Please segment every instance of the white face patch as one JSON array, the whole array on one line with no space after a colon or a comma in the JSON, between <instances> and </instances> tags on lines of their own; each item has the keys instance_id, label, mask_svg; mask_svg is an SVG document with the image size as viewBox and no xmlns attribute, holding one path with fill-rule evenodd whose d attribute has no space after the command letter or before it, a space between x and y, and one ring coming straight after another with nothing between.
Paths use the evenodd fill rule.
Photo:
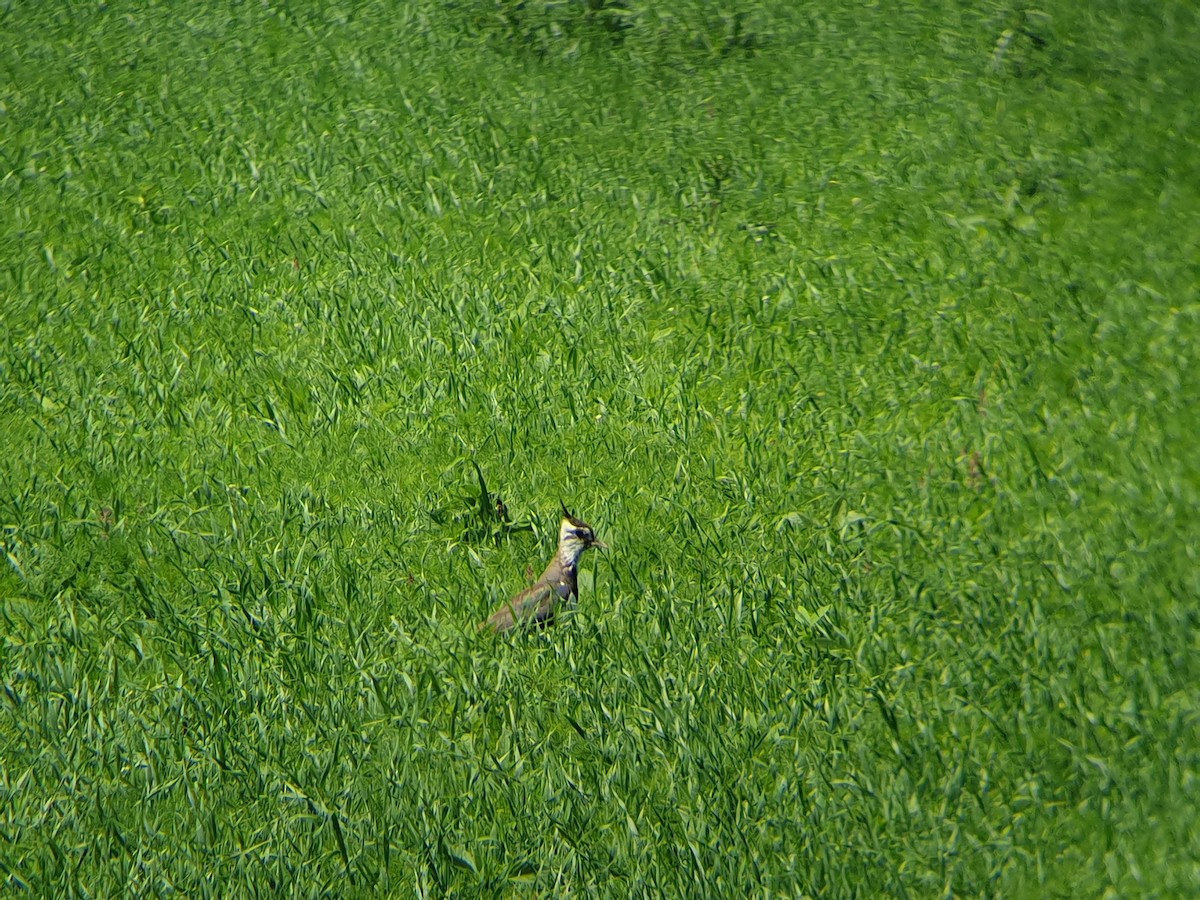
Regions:
<instances>
[{"instance_id":1,"label":"white face patch","mask_svg":"<svg viewBox=\"0 0 1200 900\"><path fill-rule=\"evenodd\" d=\"M579 525L567 519L563 519L560 527L558 555L563 564L574 567L581 554L595 541L594 532L588 527Z\"/></svg>"}]
</instances>

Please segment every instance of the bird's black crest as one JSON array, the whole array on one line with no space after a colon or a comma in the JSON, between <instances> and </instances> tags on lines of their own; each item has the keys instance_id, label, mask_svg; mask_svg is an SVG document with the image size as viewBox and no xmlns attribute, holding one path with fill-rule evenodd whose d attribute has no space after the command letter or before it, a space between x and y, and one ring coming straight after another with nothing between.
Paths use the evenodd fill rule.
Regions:
<instances>
[{"instance_id":1,"label":"bird's black crest","mask_svg":"<svg viewBox=\"0 0 1200 900\"><path fill-rule=\"evenodd\" d=\"M564 517L570 521L577 528L583 527L584 528L589 527L586 523L574 516L568 509L560 497L560 505Z\"/></svg>"}]
</instances>

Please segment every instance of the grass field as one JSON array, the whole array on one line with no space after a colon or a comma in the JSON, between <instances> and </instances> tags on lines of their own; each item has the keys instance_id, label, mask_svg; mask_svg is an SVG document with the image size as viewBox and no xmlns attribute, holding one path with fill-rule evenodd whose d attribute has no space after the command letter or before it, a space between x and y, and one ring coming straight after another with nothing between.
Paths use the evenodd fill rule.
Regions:
<instances>
[{"instance_id":1,"label":"grass field","mask_svg":"<svg viewBox=\"0 0 1200 900\"><path fill-rule=\"evenodd\" d=\"M0 615L0 875L5 893L66 896L407 895L1178 897L1200 891L1200 621L1198 559L1200 364L1200 17L1187 2L1004 3L630 3L620 10L573 2L124 3L0 3ZM560 497L613 547L586 557L579 610L557 630L497 639L474 627L551 554Z\"/></svg>"}]
</instances>

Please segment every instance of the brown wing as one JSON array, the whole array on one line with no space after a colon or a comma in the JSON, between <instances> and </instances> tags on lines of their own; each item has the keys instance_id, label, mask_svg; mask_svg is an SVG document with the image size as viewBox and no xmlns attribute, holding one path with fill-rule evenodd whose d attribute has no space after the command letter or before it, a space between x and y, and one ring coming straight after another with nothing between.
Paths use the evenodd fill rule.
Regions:
<instances>
[{"instance_id":1,"label":"brown wing","mask_svg":"<svg viewBox=\"0 0 1200 900\"><path fill-rule=\"evenodd\" d=\"M552 584L542 582L521 592L496 609L486 622L481 624L480 628L489 628L496 632L504 632L520 626L545 626L553 623L558 596Z\"/></svg>"}]
</instances>

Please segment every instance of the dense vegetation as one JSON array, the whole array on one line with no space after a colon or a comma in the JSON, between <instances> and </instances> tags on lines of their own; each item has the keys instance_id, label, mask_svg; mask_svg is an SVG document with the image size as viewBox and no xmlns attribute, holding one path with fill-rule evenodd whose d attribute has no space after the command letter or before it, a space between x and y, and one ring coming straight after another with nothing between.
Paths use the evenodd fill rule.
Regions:
<instances>
[{"instance_id":1,"label":"dense vegetation","mask_svg":"<svg viewBox=\"0 0 1200 900\"><path fill-rule=\"evenodd\" d=\"M48 895L413 894L1178 896L1200 887L1197 506L1200 139L1197 7L1187 2L810 4L579 2L105 4L57 1L0 6L0 616L0 876L6 890ZM579 609L562 628L506 640L476 633L475 625L551 553L561 497L614 548L588 557Z\"/></svg>"}]
</instances>

